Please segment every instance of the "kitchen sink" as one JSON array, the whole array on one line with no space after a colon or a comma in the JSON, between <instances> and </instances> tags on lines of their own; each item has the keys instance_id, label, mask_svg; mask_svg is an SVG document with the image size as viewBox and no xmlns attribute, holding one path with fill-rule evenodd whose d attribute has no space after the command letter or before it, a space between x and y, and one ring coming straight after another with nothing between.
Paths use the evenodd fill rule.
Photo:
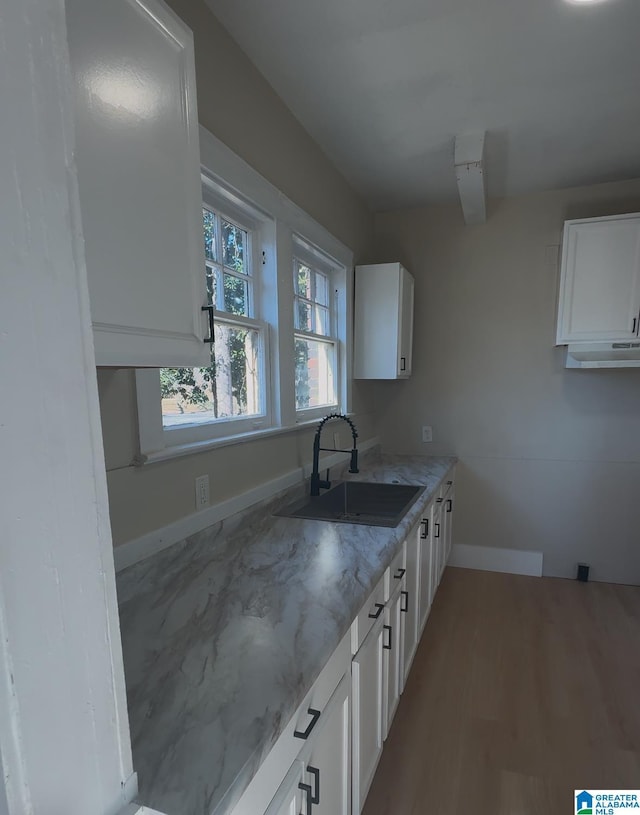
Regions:
<instances>
[{"instance_id":1,"label":"kitchen sink","mask_svg":"<svg viewBox=\"0 0 640 815\"><path fill-rule=\"evenodd\" d=\"M388 483L346 481L339 483L333 488L317 497L307 497L303 500L284 508L275 514L279 516L386 527L396 527L425 487Z\"/></svg>"}]
</instances>

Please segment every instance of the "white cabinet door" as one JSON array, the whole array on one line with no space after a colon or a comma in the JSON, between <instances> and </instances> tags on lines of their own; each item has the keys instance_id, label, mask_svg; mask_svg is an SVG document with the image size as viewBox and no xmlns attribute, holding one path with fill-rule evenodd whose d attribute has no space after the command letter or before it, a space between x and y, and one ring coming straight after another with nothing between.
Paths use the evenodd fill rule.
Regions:
<instances>
[{"instance_id":1,"label":"white cabinet door","mask_svg":"<svg viewBox=\"0 0 640 815\"><path fill-rule=\"evenodd\" d=\"M301 815L303 804L303 790L301 786L303 782L303 774L304 766L302 761L295 761L273 800L263 815Z\"/></svg>"},{"instance_id":2,"label":"white cabinet door","mask_svg":"<svg viewBox=\"0 0 640 815\"><path fill-rule=\"evenodd\" d=\"M435 555L435 588L439 585L445 565L445 531L443 527L442 509L443 505L443 499L437 499L435 504L433 516L433 547ZM432 601L435 594L435 589L432 596Z\"/></svg>"},{"instance_id":3,"label":"white cabinet door","mask_svg":"<svg viewBox=\"0 0 640 815\"><path fill-rule=\"evenodd\" d=\"M386 739L397 708L402 690L403 664L402 649L404 638L404 616L402 609L404 602L403 591L405 583L404 577L402 581L397 587L388 602L385 611L384 635L383 639L384 661L383 667L384 675L383 681L384 691L384 727L383 738Z\"/></svg>"},{"instance_id":4,"label":"white cabinet door","mask_svg":"<svg viewBox=\"0 0 640 815\"><path fill-rule=\"evenodd\" d=\"M413 325L414 295L414 280L404 267L400 266L400 302L399 325L399 350L397 363L397 378L407 378L411 375L412 365Z\"/></svg>"},{"instance_id":5,"label":"white cabinet door","mask_svg":"<svg viewBox=\"0 0 640 815\"><path fill-rule=\"evenodd\" d=\"M351 809L351 677L346 674L331 699L320 722L321 726L305 751L305 772L301 788L304 805L302 811L303 815L350 815Z\"/></svg>"},{"instance_id":6,"label":"white cabinet door","mask_svg":"<svg viewBox=\"0 0 640 815\"><path fill-rule=\"evenodd\" d=\"M557 344L581 342L627 340L638 336L640 328L640 214L565 222L561 275L557 338Z\"/></svg>"},{"instance_id":7,"label":"white cabinet door","mask_svg":"<svg viewBox=\"0 0 640 815\"><path fill-rule=\"evenodd\" d=\"M355 275L354 329L354 378L359 379L394 379L410 377L412 365L413 308L414 286L412 275L399 263L357 265Z\"/></svg>"},{"instance_id":8,"label":"white cabinet door","mask_svg":"<svg viewBox=\"0 0 640 815\"><path fill-rule=\"evenodd\" d=\"M206 304L198 126L192 33L161 0L66 0L66 14L74 84L76 157L92 321L97 365L113 366L209 365L209 346L204 343L206 319L200 308Z\"/></svg>"},{"instance_id":9,"label":"white cabinet door","mask_svg":"<svg viewBox=\"0 0 640 815\"><path fill-rule=\"evenodd\" d=\"M359 815L363 806L383 749L383 654L384 618L382 615L370 631L352 662L353 745L353 815Z\"/></svg>"},{"instance_id":10,"label":"white cabinet door","mask_svg":"<svg viewBox=\"0 0 640 815\"><path fill-rule=\"evenodd\" d=\"M422 632L427 620L435 590L435 555L433 533L433 503L425 509L419 529L419 612L418 635Z\"/></svg>"},{"instance_id":11,"label":"white cabinet door","mask_svg":"<svg viewBox=\"0 0 640 815\"><path fill-rule=\"evenodd\" d=\"M403 627L403 658L402 687L404 687L417 648L419 624L419 601L420 593L419 570L419 535L423 525L419 524L410 534L406 542L406 562L405 585L402 591L403 600L400 611L405 615Z\"/></svg>"},{"instance_id":12,"label":"white cabinet door","mask_svg":"<svg viewBox=\"0 0 640 815\"><path fill-rule=\"evenodd\" d=\"M444 508L442 512L442 516L445 522L444 558L445 566L448 562L451 554L453 525L453 514L455 499L455 491L452 485L452 487L444 500Z\"/></svg>"}]
</instances>

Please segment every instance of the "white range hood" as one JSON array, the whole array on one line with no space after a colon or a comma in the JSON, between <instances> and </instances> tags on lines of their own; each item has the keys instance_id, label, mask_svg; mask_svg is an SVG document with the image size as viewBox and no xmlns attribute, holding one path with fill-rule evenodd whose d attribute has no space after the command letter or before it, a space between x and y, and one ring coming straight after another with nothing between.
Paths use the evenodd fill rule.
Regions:
<instances>
[{"instance_id":1,"label":"white range hood","mask_svg":"<svg viewBox=\"0 0 640 815\"><path fill-rule=\"evenodd\" d=\"M569 344L567 348L566 363L567 368L640 368L640 340L626 342L622 341L614 342L581 343Z\"/></svg>"}]
</instances>

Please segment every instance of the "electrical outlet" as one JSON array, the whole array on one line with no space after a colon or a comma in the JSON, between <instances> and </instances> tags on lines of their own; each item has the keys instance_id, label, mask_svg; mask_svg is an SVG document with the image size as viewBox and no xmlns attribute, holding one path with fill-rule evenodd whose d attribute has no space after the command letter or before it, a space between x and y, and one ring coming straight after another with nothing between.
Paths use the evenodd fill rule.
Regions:
<instances>
[{"instance_id":1,"label":"electrical outlet","mask_svg":"<svg viewBox=\"0 0 640 815\"><path fill-rule=\"evenodd\" d=\"M210 506L210 497L209 476L205 474L196 478L195 481L195 502L197 510L203 509Z\"/></svg>"},{"instance_id":2,"label":"electrical outlet","mask_svg":"<svg viewBox=\"0 0 640 815\"><path fill-rule=\"evenodd\" d=\"M422 426L422 443L428 443L432 442L432 426Z\"/></svg>"}]
</instances>

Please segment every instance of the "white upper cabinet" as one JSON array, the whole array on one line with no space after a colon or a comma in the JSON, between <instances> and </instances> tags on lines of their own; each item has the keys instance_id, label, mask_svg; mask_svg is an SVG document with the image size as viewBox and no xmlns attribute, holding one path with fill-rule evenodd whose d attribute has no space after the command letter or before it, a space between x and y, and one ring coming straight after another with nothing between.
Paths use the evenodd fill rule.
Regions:
<instances>
[{"instance_id":1,"label":"white upper cabinet","mask_svg":"<svg viewBox=\"0 0 640 815\"><path fill-rule=\"evenodd\" d=\"M355 274L354 361L354 378L359 379L403 379L411 376L412 360L414 281L408 271L399 263L387 263L357 266Z\"/></svg>"},{"instance_id":2,"label":"white upper cabinet","mask_svg":"<svg viewBox=\"0 0 640 815\"><path fill-rule=\"evenodd\" d=\"M204 343L207 315L200 310L206 304L199 148L192 33L169 8L157 0L67 0L66 10L74 86L76 126L76 150L82 221L97 364L109 366L191 366L209 364L209 346Z\"/></svg>"},{"instance_id":3,"label":"white upper cabinet","mask_svg":"<svg viewBox=\"0 0 640 815\"><path fill-rule=\"evenodd\" d=\"M628 340L638 336L640 328L640 214L565 221L556 344L602 341Z\"/></svg>"}]
</instances>

